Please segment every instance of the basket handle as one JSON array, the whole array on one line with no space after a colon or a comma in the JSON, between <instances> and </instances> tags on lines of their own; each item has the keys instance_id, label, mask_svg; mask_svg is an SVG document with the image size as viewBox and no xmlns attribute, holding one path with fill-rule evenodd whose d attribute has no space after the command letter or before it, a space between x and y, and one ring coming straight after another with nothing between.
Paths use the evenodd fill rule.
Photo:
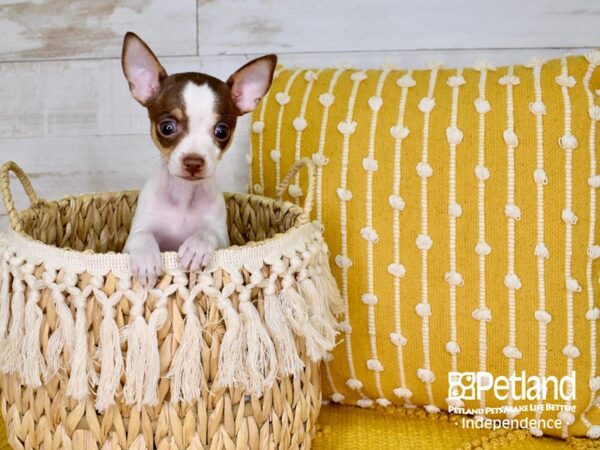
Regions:
<instances>
[{"instance_id":1,"label":"basket handle","mask_svg":"<svg viewBox=\"0 0 600 450\"><path fill-rule=\"evenodd\" d=\"M0 194L1 194L8 214L11 227L16 231L22 231L22 222L16 209L13 196L10 187L10 172L13 172L21 183L32 205L38 201L38 196L33 188L29 179L23 171L15 162L9 161L4 164L0 169Z\"/></svg>"},{"instance_id":2,"label":"basket handle","mask_svg":"<svg viewBox=\"0 0 600 450\"><path fill-rule=\"evenodd\" d=\"M279 185L277 190L276 199L281 201L293 178L297 175L301 168L306 167L308 172L308 184L307 191L303 208L303 213L300 217L301 223L308 223L310 220L310 215L312 210L316 185L316 172L315 165L311 159L307 158L304 158L299 160L292 166Z\"/></svg>"}]
</instances>

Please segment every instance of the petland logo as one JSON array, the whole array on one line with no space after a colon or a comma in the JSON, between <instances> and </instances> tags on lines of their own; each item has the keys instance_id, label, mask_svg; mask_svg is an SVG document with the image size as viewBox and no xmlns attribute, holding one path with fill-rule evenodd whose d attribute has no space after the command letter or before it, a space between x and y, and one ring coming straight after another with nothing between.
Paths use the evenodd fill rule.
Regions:
<instances>
[{"instance_id":1,"label":"petland logo","mask_svg":"<svg viewBox=\"0 0 600 450\"><path fill-rule=\"evenodd\" d=\"M556 400L571 401L575 400L576 384L576 376L574 371L560 378L553 376L526 376L525 370L519 374L515 373L509 376L502 376L494 377L490 372L449 372L448 376L449 388L448 395L451 399L464 400L481 400L483 392L491 391L497 400L507 400L510 396L514 400Z\"/></svg>"}]
</instances>

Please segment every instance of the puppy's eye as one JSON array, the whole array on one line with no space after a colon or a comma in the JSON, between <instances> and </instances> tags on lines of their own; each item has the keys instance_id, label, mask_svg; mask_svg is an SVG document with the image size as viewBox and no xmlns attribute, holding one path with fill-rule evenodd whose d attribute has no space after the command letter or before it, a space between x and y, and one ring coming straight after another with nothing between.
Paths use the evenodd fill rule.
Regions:
<instances>
[{"instance_id":1,"label":"puppy's eye","mask_svg":"<svg viewBox=\"0 0 600 450\"><path fill-rule=\"evenodd\" d=\"M175 121L173 120L163 120L158 126L158 130L160 134L164 137L169 137L176 133L177 129L177 125Z\"/></svg>"},{"instance_id":2,"label":"puppy's eye","mask_svg":"<svg viewBox=\"0 0 600 450\"><path fill-rule=\"evenodd\" d=\"M222 141L226 140L230 135L230 128L227 124L223 123L219 123L215 126L214 130L214 134L217 140Z\"/></svg>"}]
</instances>

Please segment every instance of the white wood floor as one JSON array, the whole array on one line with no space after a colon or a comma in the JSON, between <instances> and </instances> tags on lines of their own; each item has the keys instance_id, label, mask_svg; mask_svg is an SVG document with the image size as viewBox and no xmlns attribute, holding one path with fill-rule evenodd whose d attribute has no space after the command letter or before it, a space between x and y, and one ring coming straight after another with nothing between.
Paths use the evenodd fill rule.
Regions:
<instances>
[{"instance_id":1,"label":"white wood floor","mask_svg":"<svg viewBox=\"0 0 600 450\"><path fill-rule=\"evenodd\" d=\"M143 109L131 99L121 71L119 58L123 33L129 30L139 33L157 53L168 71L202 71L224 78L251 57L270 52L278 53L283 64L317 66L345 63L360 67L374 67L388 62L401 67L422 67L435 60L450 65L468 65L482 57L498 63L523 62L535 55L552 56L567 52L580 53L600 45L600 3L596 0L296 0L105 0L101 2L58 0L0 0L0 161L15 160L29 173L40 196L51 198L92 191L139 188L158 157L148 135L148 123ZM219 177L225 190L244 190L246 184L247 120L239 127L235 143L221 165ZM24 196L17 187L18 205L25 206ZM0 229L8 223L1 207Z\"/></svg>"}]
</instances>

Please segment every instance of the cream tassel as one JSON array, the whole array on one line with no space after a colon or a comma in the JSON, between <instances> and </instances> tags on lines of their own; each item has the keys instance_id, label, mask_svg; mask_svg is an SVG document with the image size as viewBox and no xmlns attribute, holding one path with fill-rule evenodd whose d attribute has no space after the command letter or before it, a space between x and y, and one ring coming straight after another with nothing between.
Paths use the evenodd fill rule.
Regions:
<instances>
[{"instance_id":1,"label":"cream tassel","mask_svg":"<svg viewBox=\"0 0 600 450\"><path fill-rule=\"evenodd\" d=\"M316 269L316 279L321 285L328 301L328 306L334 316L338 316L344 312L344 302L342 298L335 279L332 274L329 263L327 246L323 243L323 253L319 253L319 263Z\"/></svg>"},{"instance_id":2,"label":"cream tassel","mask_svg":"<svg viewBox=\"0 0 600 450\"><path fill-rule=\"evenodd\" d=\"M28 284L29 289L27 297L27 302L25 306L25 332L24 339L21 346L21 373L23 382L26 386L37 387L41 386L41 376L44 371L44 359L41 351L40 338L40 333L42 321L42 311L38 305L41 295L39 289L43 283L28 275Z\"/></svg>"},{"instance_id":3,"label":"cream tassel","mask_svg":"<svg viewBox=\"0 0 600 450\"><path fill-rule=\"evenodd\" d=\"M329 312L329 316L333 318L334 324L338 323L336 317L343 313L343 301L338 289L335 281L331 275L327 270L320 267L313 268L315 274L310 277L318 292L324 292L321 296L324 300L324 304ZM335 327L337 330L337 325Z\"/></svg>"},{"instance_id":4,"label":"cream tassel","mask_svg":"<svg viewBox=\"0 0 600 450\"><path fill-rule=\"evenodd\" d=\"M292 286L294 279L292 275L288 274L282 279L282 289L279 295L279 299L282 303L283 312L289 325L296 334L304 338L307 351L311 361L318 361L325 355L330 344L318 331L309 320L309 314L307 305L305 300Z\"/></svg>"},{"instance_id":5,"label":"cream tassel","mask_svg":"<svg viewBox=\"0 0 600 450\"><path fill-rule=\"evenodd\" d=\"M263 391L272 387L277 373L277 357L274 345L264 326L257 310L251 301L251 289L244 287L238 296L239 304L239 308L245 327L245 331L248 353L246 363L250 384L250 390L256 395L262 395Z\"/></svg>"},{"instance_id":6,"label":"cream tassel","mask_svg":"<svg viewBox=\"0 0 600 450\"><path fill-rule=\"evenodd\" d=\"M130 405L137 404L140 408L143 400L144 382L147 361L146 344L143 338L147 336L147 324L144 317L144 305L146 300L147 292L141 289L135 291L127 290L124 295L133 303L129 314L134 318L131 324L126 326L123 333L127 341L126 367L125 371L126 375L126 383L124 389L124 397L126 404Z\"/></svg>"},{"instance_id":7,"label":"cream tassel","mask_svg":"<svg viewBox=\"0 0 600 450\"><path fill-rule=\"evenodd\" d=\"M328 299L324 294L320 294L316 287L314 282L309 278L304 278L300 283L300 289L308 305L310 317L310 321L320 334L328 341L330 346L327 350L331 350L335 345L335 338L337 334L337 321L330 311Z\"/></svg>"},{"instance_id":8,"label":"cream tassel","mask_svg":"<svg viewBox=\"0 0 600 450\"><path fill-rule=\"evenodd\" d=\"M146 379L143 403L144 405L153 406L158 403L158 381L160 377L160 354L158 344L157 333L166 321L168 314L166 307L168 297L174 293L178 287L177 285L171 285L165 292L158 289L152 290L152 294L157 296L158 299L155 304L155 309L151 314L148 322L146 342Z\"/></svg>"},{"instance_id":9,"label":"cream tassel","mask_svg":"<svg viewBox=\"0 0 600 450\"><path fill-rule=\"evenodd\" d=\"M201 387L205 380L201 359L201 354L204 344L203 340L201 323L197 313L196 298L205 287L202 285L197 285L186 295L183 306L183 309L186 316L184 320L184 329L181 342L176 352L172 362L171 368L167 376L172 379L171 386L171 402L177 402L182 401L187 403L191 403L199 398L201 393Z\"/></svg>"},{"instance_id":10,"label":"cream tassel","mask_svg":"<svg viewBox=\"0 0 600 450\"><path fill-rule=\"evenodd\" d=\"M75 332L75 343L71 363L71 372L67 388L67 395L72 398L79 401L86 399L88 394L88 371L89 365L88 342L87 331L88 327L86 315L86 310L88 298L92 291L92 286L89 285L81 291L75 287L69 288L68 291L73 297L76 309Z\"/></svg>"},{"instance_id":11,"label":"cream tassel","mask_svg":"<svg viewBox=\"0 0 600 450\"><path fill-rule=\"evenodd\" d=\"M1 265L2 267L2 275L0 281L0 344L4 347L6 337L8 330L8 325L10 314L10 266L8 260L9 255L7 251L3 251L6 253L2 255Z\"/></svg>"},{"instance_id":12,"label":"cream tassel","mask_svg":"<svg viewBox=\"0 0 600 450\"><path fill-rule=\"evenodd\" d=\"M161 327L156 325L158 315L162 315L166 318L167 312L162 313L155 310L151 316L147 329L146 346L147 359L146 362L146 380L144 392L143 404L149 406L155 406L158 402L157 389L158 391L158 382L160 375L160 356L156 332Z\"/></svg>"},{"instance_id":13,"label":"cream tassel","mask_svg":"<svg viewBox=\"0 0 600 450\"><path fill-rule=\"evenodd\" d=\"M64 294L55 287L51 294L54 301L58 319L57 330L51 336L48 342L48 362L44 378L46 382L50 381L56 374L61 367L61 356L65 348L72 357L73 353L75 328L75 324L73 317L69 308L65 302Z\"/></svg>"},{"instance_id":14,"label":"cream tassel","mask_svg":"<svg viewBox=\"0 0 600 450\"><path fill-rule=\"evenodd\" d=\"M95 408L100 412L115 404L115 396L123 368L123 361L119 331L115 318L116 311L115 306L121 300L122 292L117 292L108 297L102 290L94 288L94 293L102 308L102 313L103 317L100 327L100 333L99 344L96 357L100 364L100 376L96 396Z\"/></svg>"},{"instance_id":15,"label":"cream tassel","mask_svg":"<svg viewBox=\"0 0 600 450\"><path fill-rule=\"evenodd\" d=\"M273 340L277 350L279 375L283 376L296 375L304 368L304 364L298 355L298 351L296 347L294 337L284 315L281 301L276 294L276 290L275 283L276 275L272 275L272 277L264 290L264 305L265 323Z\"/></svg>"},{"instance_id":16,"label":"cream tassel","mask_svg":"<svg viewBox=\"0 0 600 450\"><path fill-rule=\"evenodd\" d=\"M240 317L234 308L230 298L235 289L234 283L228 283L223 288L222 293L215 288L210 288L204 291L211 297L215 297L215 303L221 312L225 322L226 329L222 339L220 350L218 371L215 385L219 387L236 387L249 388L249 381L246 369L247 342L243 325Z\"/></svg>"},{"instance_id":17,"label":"cream tassel","mask_svg":"<svg viewBox=\"0 0 600 450\"><path fill-rule=\"evenodd\" d=\"M20 354L24 336L25 304L25 286L20 273L15 273L12 285L13 293L10 303L11 309L11 319L10 330L4 346L2 347L0 355L0 369L4 373L20 374L21 367Z\"/></svg>"}]
</instances>

